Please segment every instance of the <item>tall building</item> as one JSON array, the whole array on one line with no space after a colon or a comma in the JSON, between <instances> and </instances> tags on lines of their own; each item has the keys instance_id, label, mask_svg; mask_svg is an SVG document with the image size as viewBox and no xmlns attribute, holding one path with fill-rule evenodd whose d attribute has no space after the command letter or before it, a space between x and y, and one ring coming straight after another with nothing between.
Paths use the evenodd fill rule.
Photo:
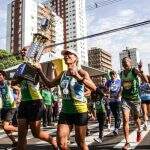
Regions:
<instances>
[{"instance_id":1,"label":"tall building","mask_svg":"<svg viewBox=\"0 0 150 150\"><path fill-rule=\"evenodd\" d=\"M63 23L62 18L58 17L50 8L43 4L39 4L38 5L37 0L15 0L8 4L8 5L7 30L7 49L11 51L12 53L17 54L22 48L22 47L30 45L33 39L33 34L39 32L41 32L40 25L41 27L41 22L43 18L48 18L50 24L47 31L44 33L49 39L49 40L46 44L45 52L51 51L51 50L55 51L56 49L60 51L63 49L63 45L56 47L50 46L58 42L63 42Z\"/></svg>"},{"instance_id":2,"label":"tall building","mask_svg":"<svg viewBox=\"0 0 150 150\"><path fill-rule=\"evenodd\" d=\"M126 47L126 49L124 50L119 54L120 58L120 66L121 70L123 70L122 61L123 58L127 56L128 57L130 57L132 61L132 65L133 67L137 67L140 60L139 53L137 49L136 48L132 48L130 49Z\"/></svg>"},{"instance_id":3,"label":"tall building","mask_svg":"<svg viewBox=\"0 0 150 150\"><path fill-rule=\"evenodd\" d=\"M59 42L59 43L61 42L62 44L63 40L63 22L62 18L60 18L57 14L53 12L51 8L46 5L48 3L42 3L44 4L39 4L38 6L38 10L37 15L38 19L37 22L38 32L41 32L41 27L40 29L41 23L43 18L47 18L49 21L49 26L48 30L44 33L49 40L46 44L45 52L54 51L60 54L59 55L60 57L61 52L63 49L63 45L54 46L50 46L53 45Z\"/></svg>"},{"instance_id":4,"label":"tall building","mask_svg":"<svg viewBox=\"0 0 150 150\"><path fill-rule=\"evenodd\" d=\"M8 3L7 24L7 40L6 45L7 49L11 51L12 53L17 54L20 49L24 46L26 45L30 45L31 42L33 38L33 34L37 32L37 4L36 0L13 0L9 5Z\"/></svg>"},{"instance_id":5,"label":"tall building","mask_svg":"<svg viewBox=\"0 0 150 150\"><path fill-rule=\"evenodd\" d=\"M85 4L85 0L50 0L52 6L57 15L58 15L63 18L64 26L64 41L65 43L64 48L70 48L76 50L79 54L81 62L81 64L87 65L88 63L88 56L87 45L86 40L74 41L68 43L67 41L73 40L74 39L83 37L87 35L86 22L86 15Z\"/></svg>"},{"instance_id":6,"label":"tall building","mask_svg":"<svg viewBox=\"0 0 150 150\"><path fill-rule=\"evenodd\" d=\"M97 69L102 70L107 72L111 70L112 68L112 64L111 55L107 52L99 48L94 47L90 49L88 54L89 60L89 65L90 67L97 68Z\"/></svg>"},{"instance_id":7,"label":"tall building","mask_svg":"<svg viewBox=\"0 0 150 150\"><path fill-rule=\"evenodd\" d=\"M106 73L107 74L111 69L112 71L112 63L111 54L110 54L107 52L99 48L94 47L92 48L88 51L89 65L89 66L100 70ZM102 76L100 75L95 76L91 77L95 84L99 84L101 81Z\"/></svg>"},{"instance_id":8,"label":"tall building","mask_svg":"<svg viewBox=\"0 0 150 150\"><path fill-rule=\"evenodd\" d=\"M148 64L148 72L150 76L150 64Z\"/></svg>"}]
</instances>

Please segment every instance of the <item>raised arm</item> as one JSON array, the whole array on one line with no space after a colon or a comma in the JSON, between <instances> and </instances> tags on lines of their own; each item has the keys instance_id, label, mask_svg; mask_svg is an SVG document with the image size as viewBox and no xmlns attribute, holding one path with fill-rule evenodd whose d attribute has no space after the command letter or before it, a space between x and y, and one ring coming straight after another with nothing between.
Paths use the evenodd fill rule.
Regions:
<instances>
[{"instance_id":1,"label":"raised arm","mask_svg":"<svg viewBox=\"0 0 150 150\"><path fill-rule=\"evenodd\" d=\"M41 68L38 68L37 70L39 75L49 89L50 88L57 86L59 84L61 77L62 74L61 74L53 80L51 81L46 77Z\"/></svg>"},{"instance_id":2,"label":"raised arm","mask_svg":"<svg viewBox=\"0 0 150 150\"><path fill-rule=\"evenodd\" d=\"M140 78L142 82L144 82L148 83L148 79L141 68L140 69L136 69L135 67L135 72Z\"/></svg>"}]
</instances>

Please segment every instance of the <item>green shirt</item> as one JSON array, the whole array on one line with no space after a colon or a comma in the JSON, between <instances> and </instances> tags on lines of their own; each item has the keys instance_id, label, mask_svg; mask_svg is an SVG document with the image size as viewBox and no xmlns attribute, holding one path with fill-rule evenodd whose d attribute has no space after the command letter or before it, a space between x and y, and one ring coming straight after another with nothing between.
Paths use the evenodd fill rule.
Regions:
<instances>
[{"instance_id":1,"label":"green shirt","mask_svg":"<svg viewBox=\"0 0 150 150\"><path fill-rule=\"evenodd\" d=\"M42 89L41 92L41 96L42 94L43 101L45 105L52 105L53 101L54 101L54 97L50 91L45 89Z\"/></svg>"},{"instance_id":2,"label":"green shirt","mask_svg":"<svg viewBox=\"0 0 150 150\"><path fill-rule=\"evenodd\" d=\"M97 112L106 112L105 105L103 100L100 100L95 102L95 107Z\"/></svg>"},{"instance_id":3,"label":"green shirt","mask_svg":"<svg viewBox=\"0 0 150 150\"><path fill-rule=\"evenodd\" d=\"M9 87L6 81L1 85L0 86L0 106L1 104L0 108L15 108L16 106L13 95L13 91L10 86Z\"/></svg>"},{"instance_id":4,"label":"green shirt","mask_svg":"<svg viewBox=\"0 0 150 150\"><path fill-rule=\"evenodd\" d=\"M92 101L93 100L95 103L96 112L106 112L104 101L103 99L104 95L102 93L94 92L91 94Z\"/></svg>"},{"instance_id":5,"label":"green shirt","mask_svg":"<svg viewBox=\"0 0 150 150\"><path fill-rule=\"evenodd\" d=\"M134 68L132 68L132 70L131 68L127 74L126 75L124 71L121 72L120 77L122 81L122 88L123 86L122 97L124 99L128 99L132 101L138 101L140 100L139 91L139 81L137 76L135 72L134 73Z\"/></svg>"},{"instance_id":6,"label":"green shirt","mask_svg":"<svg viewBox=\"0 0 150 150\"><path fill-rule=\"evenodd\" d=\"M21 83L21 89L22 101L29 101L42 99L42 98L39 88L39 84L34 85L34 84L29 81L25 80L24 79Z\"/></svg>"},{"instance_id":7,"label":"green shirt","mask_svg":"<svg viewBox=\"0 0 150 150\"><path fill-rule=\"evenodd\" d=\"M85 97L84 96L84 85L79 83L78 82L74 77L66 75L66 72L63 73L65 74L63 74L60 82L60 86L62 93L63 100L62 101L62 112L65 113L71 114L74 113L74 114L77 113L84 113L88 111L87 105L87 101Z\"/></svg>"}]
</instances>

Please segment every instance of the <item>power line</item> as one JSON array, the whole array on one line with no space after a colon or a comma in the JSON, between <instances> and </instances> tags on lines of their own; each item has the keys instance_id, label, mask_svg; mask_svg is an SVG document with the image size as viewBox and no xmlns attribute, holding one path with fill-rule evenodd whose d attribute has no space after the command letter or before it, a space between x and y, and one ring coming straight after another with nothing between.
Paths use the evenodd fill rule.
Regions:
<instances>
[{"instance_id":1,"label":"power line","mask_svg":"<svg viewBox=\"0 0 150 150\"><path fill-rule=\"evenodd\" d=\"M146 21L141 22L125 26L113 29L98 33L90 35L83 37L70 40L69 40L65 42L57 43L50 46L51 47L53 47L64 44L74 42L81 40L87 39L95 37L100 36L107 34L108 34L120 31L129 29L134 28L141 26L143 26L149 24L150 24L150 20L146 20Z\"/></svg>"},{"instance_id":2,"label":"power line","mask_svg":"<svg viewBox=\"0 0 150 150\"><path fill-rule=\"evenodd\" d=\"M106 1L96 2L91 6L89 6L89 10L92 10L103 7L110 5L111 5L117 2L121 1L123 0L104 0Z\"/></svg>"},{"instance_id":3,"label":"power line","mask_svg":"<svg viewBox=\"0 0 150 150\"><path fill-rule=\"evenodd\" d=\"M88 6L88 9L91 10L95 9L109 5L111 5L118 2L122 1L123 0L106 0L98 2L93 2L94 4L90 6Z\"/></svg>"}]
</instances>

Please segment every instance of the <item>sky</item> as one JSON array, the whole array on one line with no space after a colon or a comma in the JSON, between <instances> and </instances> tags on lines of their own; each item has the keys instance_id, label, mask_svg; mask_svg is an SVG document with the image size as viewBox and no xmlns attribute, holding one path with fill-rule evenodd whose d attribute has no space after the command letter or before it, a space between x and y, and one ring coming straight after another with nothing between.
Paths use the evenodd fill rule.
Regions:
<instances>
[{"instance_id":1,"label":"sky","mask_svg":"<svg viewBox=\"0 0 150 150\"><path fill-rule=\"evenodd\" d=\"M94 4L94 2L98 2L107 1L105 0L84 0L86 1L87 9L87 27L88 35L97 33L116 28L131 24L132 24L148 20L150 20L150 0L121 0L118 2L109 5L94 9L89 9L89 5L90 6ZM99 47L107 51L112 55L112 59L113 69L117 70L120 66L119 61L119 52L123 50L127 47L132 48L137 48L139 51L141 60L143 61L144 70L147 74L148 72L148 68L147 64L150 63L150 24L144 26L118 32L101 36L93 38L88 40L88 49L90 49L90 47ZM0 0L0 48L5 50L6 46L6 40L7 8L7 3L11 1L9 0Z\"/></svg>"},{"instance_id":2,"label":"sky","mask_svg":"<svg viewBox=\"0 0 150 150\"><path fill-rule=\"evenodd\" d=\"M89 9L87 12L87 18L88 34L92 34L97 33L116 28L136 23L148 20L150 20L150 0L121 0L121 1L114 3L115 4L105 6L91 10ZM113 67L116 71L120 67L119 60L119 52L125 49L127 48L125 47L132 48L137 48L139 51L140 57L143 62L144 70L147 74L148 73L148 69L147 64L150 63L150 41L149 43L150 37L150 24L144 26L132 29L122 31L110 34L97 37L88 40L88 46L90 47L94 47L96 46L101 48L107 51L111 54L112 54L112 61ZM88 2L88 6L94 2L99 2L103 0L85 0Z\"/></svg>"}]
</instances>

